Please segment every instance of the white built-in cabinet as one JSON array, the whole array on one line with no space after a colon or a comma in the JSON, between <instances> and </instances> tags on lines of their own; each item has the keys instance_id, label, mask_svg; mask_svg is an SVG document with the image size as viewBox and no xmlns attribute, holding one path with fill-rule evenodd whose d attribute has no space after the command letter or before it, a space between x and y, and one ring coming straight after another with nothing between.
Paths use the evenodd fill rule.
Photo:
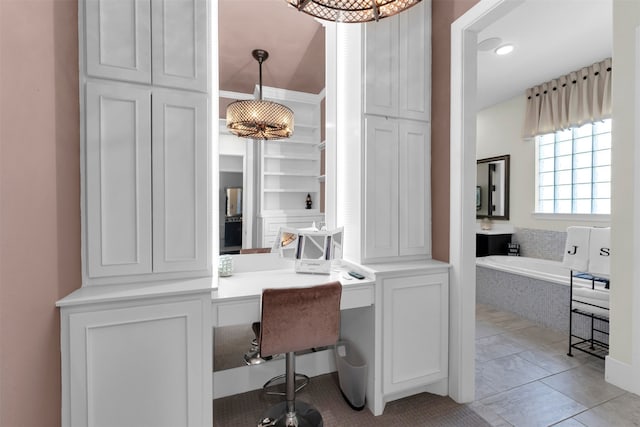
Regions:
<instances>
[{"instance_id":1,"label":"white built-in cabinet","mask_svg":"<svg viewBox=\"0 0 640 427\"><path fill-rule=\"evenodd\" d=\"M102 292L95 286L80 290L58 302L61 312L62 414L62 426L71 427L102 426L135 427L146 426L163 427L199 427L211 424L211 290L198 288L199 284L186 282L158 290L143 286L109 294Z\"/></svg>"},{"instance_id":2,"label":"white built-in cabinet","mask_svg":"<svg viewBox=\"0 0 640 427\"><path fill-rule=\"evenodd\" d=\"M141 83L151 83L155 85L194 90L203 92L207 91L207 14L206 2L201 0L120 0L116 1L96 0L85 0L86 62L87 76Z\"/></svg>"},{"instance_id":3,"label":"white built-in cabinet","mask_svg":"<svg viewBox=\"0 0 640 427\"><path fill-rule=\"evenodd\" d=\"M381 414L387 402L423 391L445 395L448 391L448 363L449 265L431 259L431 161L430 126L431 1L425 0L398 15L359 28L347 26L327 26L329 75L336 78L335 109L328 109L327 120L336 122L335 142L336 182L336 223L344 228L344 258L368 268L375 274L379 296L376 300L376 311L381 327L374 347L381 349L374 362L373 393L373 414ZM358 342L365 350L372 347L363 341Z\"/></svg>"},{"instance_id":4,"label":"white built-in cabinet","mask_svg":"<svg viewBox=\"0 0 640 427\"><path fill-rule=\"evenodd\" d=\"M339 179L337 186L337 223L350 230L345 236L345 258L362 263L425 259L431 258L430 101L430 84L431 32L430 2L425 0L400 14L364 25L362 29L337 27L336 31L337 43L337 128L336 156ZM346 71L361 68L361 73ZM352 123L363 123L360 128Z\"/></svg>"},{"instance_id":5,"label":"white built-in cabinet","mask_svg":"<svg viewBox=\"0 0 640 427\"><path fill-rule=\"evenodd\" d=\"M364 76L365 80L364 103L364 113L389 117L426 121L430 121L430 49L431 29L430 2L424 1L405 12L377 22L365 24L364 57Z\"/></svg>"},{"instance_id":6,"label":"white built-in cabinet","mask_svg":"<svg viewBox=\"0 0 640 427\"><path fill-rule=\"evenodd\" d=\"M208 160L207 29L206 0L121 0L116 2L101 0L84 0L84 18L81 22L81 48L86 68L81 67L81 104L84 117L84 151L86 159L84 193L85 213L85 284L101 284L115 280L132 281L167 273L190 276L208 274L211 264L208 246Z\"/></svg>"},{"instance_id":7,"label":"white built-in cabinet","mask_svg":"<svg viewBox=\"0 0 640 427\"><path fill-rule=\"evenodd\" d=\"M367 258L383 258L405 256L428 256L430 252L430 176L429 172L430 158L430 125L425 122L405 120L395 120L374 116L366 116L365 121L365 176L365 199L364 248Z\"/></svg>"},{"instance_id":8,"label":"white built-in cabinet","mask_svg":"<svg viewBox=\"0 0 640 427\"><path fill-rule=\"evenodd\" d=\"M83 286L56 303L61 311L61 348L62 426L211 426L212 372L210 214L209 110L207 0L79 0L80 106Z\"/></svg>"},{"instance_id":9,"label":"white built-in cabinet","mask_svg":"<svg viewBox=\"0 0 640 427\"><path fill-rule=\"evenodd\" d=\"M399 273L381 277L381 284L383 295L383 319L382 332L383 364L382 369L383 375L382 388L386 400L414 391L443 379L448 376L448 275L446 271L431 273L426 271L420 274L412 273L407 274Z\"/></svg>"},{"instance_id":10,"label":"white built-in cabinet","mask_svg":"<svg viewBox=\"0 0 640 427\"><path fill-rule=\"evenodd\" d=\"M207 230L206 178L207 174L207 100L205 95L196 93L178 93L164 89L153 90L119 83L89 81L86 85L86 210L88 274L89 278L141 274L172 271L206 270Z\"/></svg>"}]
</instances>

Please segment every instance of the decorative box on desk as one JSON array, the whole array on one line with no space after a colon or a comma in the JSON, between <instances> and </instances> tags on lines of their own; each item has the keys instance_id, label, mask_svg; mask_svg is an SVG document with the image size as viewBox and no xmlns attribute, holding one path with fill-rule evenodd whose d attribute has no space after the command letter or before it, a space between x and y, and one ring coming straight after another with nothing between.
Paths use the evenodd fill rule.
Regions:
<instances>
[{"instance_id":1,"label":"decorative box on desk","mask_svg":"<svg viewBox=\"0 0 640 427\"><path fill-rule=\"evenodd\" d=\"M476 232L476 256L478 257L492 255L508 255L508 245L511 241L512 233L507 233L501 230L483 230Z\"/></svg>"}]
</instances>

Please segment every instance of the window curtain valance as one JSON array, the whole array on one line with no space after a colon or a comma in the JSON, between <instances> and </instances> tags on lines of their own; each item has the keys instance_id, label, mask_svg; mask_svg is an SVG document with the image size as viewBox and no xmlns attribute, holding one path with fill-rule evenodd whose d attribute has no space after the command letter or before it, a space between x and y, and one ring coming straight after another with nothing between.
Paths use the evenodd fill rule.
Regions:
<instances>
[{"instance_id":1,"label":"window curtain valance","mask_svg":"<svg viewBox=\"0 0 640 427\"><path fill-rule=\"evenodd\" d=\"M523 136L528 139L536 136L583 125L583 124L611 117L611 76L612 62L610 57L602 61L526 90L527 102Z\"/></svg>"}]
</instances>

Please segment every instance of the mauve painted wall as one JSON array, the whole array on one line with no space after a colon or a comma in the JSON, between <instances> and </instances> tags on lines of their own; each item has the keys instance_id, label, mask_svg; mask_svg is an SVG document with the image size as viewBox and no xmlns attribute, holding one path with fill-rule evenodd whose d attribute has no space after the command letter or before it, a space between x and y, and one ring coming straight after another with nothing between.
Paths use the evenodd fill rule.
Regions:
<instances>
[{"instance_id":1,"label":"mauve painted wall","mask_svg":"<svg viewBox=\"0 0 640 427\"><path fill-rule=\"evenodd\" d=\"M432 0L432 128L431 132L432 154L431 176L432 184L432 255L435 260L449 261L450 200L449 196L450 178L450 70L451 44L451 24L480 0Z\"/></svg>"},{"instance_id":2,"label":"mauve painted wall","mask_svg":"<svg viewBox=\"0 0 640 427\"><path fill-rule=\"evenodd\" d=\"M78 82L77 0L0 0L0 427L47 427L60 425L61 388L60 373L59 314L54 302L81 286L80 239L80 195Z\"/></svg>"}]
</instances>

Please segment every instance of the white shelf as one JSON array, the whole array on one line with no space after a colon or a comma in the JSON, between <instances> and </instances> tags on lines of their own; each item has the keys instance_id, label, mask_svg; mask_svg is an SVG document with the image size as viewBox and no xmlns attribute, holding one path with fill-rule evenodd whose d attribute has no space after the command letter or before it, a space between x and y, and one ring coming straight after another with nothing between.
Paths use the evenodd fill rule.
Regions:
<instances>
[{"instance_id":1,"label":"white shelf","mask_svg":"<svg viewBox=\"0 0 640 427\"><path fill-rule=\"evenodd\" d=\"M299 209L277 210L272 210L267 213L265 213L258 216L261 218L283 217L290 216L294 216L298 217L305 216L317 216L323 214L316 208L311 209Z\"/></svg>"},{"instance_id":2,"label":"white shelf","mask_svg":"<svg viewBox=\"0 0 640 427\"><path fill-rule=\"evenodd\" d=\"M292 160L302 160L315 161L319 161L319 157L315 156L290 155L264 155L263 157L266 159L271 159ZM268 175L268 172L263 173Z\"/></svg>"},{"instance_id":3,"label":"white shelf","mask_svg":"<svg viewBox=\"0 0 640 427\"><path fill-rule=\"evenodd\" d=\"M266 188L262 190L266 193L305 193L314 194L318 192L316 191L304 189L285 189L281 188L275 189L268 189Z\"/></svg>"},{"instance_id":4,"label":"white shelf","mask_svg":"<svg viewBox=\"0 0 640 427\"><path fill-rule=\"evenodd\" d=\"M274 140L272 140L267 143L271 144L275 143L286 144L302 144L312 146L316 146L319 144L316 142L310 141L306 141L301 138L296 139L296 137L294 136L288 139Z\"/></svg>"},{"instance_id":5,"label":"white shelf","mask_svg":"<svg viewBox=\"0 0 640 427\"><path fill-rule=\"evenodd\" d=\"M294 122L294 128L301 128L308 129L312 131L315 131L319 129L319 127L317 124L303 123Z\"/></svg>"},{"instance_id":6,"label":"white shelf","mask_svg":"<svg viewBox=\"0 0 640 427\"><path fill-rule=\"evenodd\" d=\"M267 172L263 174L266 176L288 176L307 177L317 177L317 174L305 172Z\"/></svg>"}]
</instances>

